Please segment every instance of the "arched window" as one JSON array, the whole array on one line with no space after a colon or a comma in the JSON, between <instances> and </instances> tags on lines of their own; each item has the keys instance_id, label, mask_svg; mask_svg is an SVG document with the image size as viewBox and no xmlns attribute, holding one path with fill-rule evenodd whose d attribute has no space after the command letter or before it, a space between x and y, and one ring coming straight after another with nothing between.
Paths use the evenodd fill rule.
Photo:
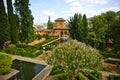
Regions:
<instances>
[{"instance_id":1,"label":"arched window","mask_svg":"<svg viewBox=\"0 0 120 80\"><path fill-rule=\"evenodd\" d=\"M67 31L65 31L65 35L67 35Z\"/></svg>"}]
</instances>

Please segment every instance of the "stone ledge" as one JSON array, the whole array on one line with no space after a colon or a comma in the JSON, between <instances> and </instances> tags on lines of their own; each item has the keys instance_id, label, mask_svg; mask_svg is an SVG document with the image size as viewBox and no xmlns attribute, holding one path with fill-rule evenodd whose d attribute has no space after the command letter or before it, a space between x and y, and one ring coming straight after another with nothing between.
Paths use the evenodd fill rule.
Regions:
<instances>
[{"instance_id":1,"label":"stone ledge","mask_svg":"<svg viewBox=\"0 0 120 80\"><path fill-rule=\"evenodd\" d=\"M19 70L12 69L8 72L10 73L6 73L5 75L0 75L0 80L6 80L10 78L16 74L19 73Z\"/></svg>"}]
</instances>

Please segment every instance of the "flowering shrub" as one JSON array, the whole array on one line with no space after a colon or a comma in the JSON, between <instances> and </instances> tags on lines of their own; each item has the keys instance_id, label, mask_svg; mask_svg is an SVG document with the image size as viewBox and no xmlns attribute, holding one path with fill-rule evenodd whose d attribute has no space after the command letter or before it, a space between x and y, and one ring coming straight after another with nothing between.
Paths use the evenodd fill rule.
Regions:
<instances>
[{"instance_id":1,"label":"flowering shrub","mask_svg":"<svg viewBox=\"0 0 120 80\"><path fill-rule=\"evenodd\" d=\"M0 52L0 74L4 73L10 70L11 68L12 63L12 59L10 55Z\"/></svg>"},{"instance_id":2,"label":"flowering shrub","mask_svg":"<svg viewBox=\"0 0 120 80\"><path fill-rule=\"evenodd\" d=\"M95 68L94 69L98 67L100 64L101 66L102 61L102 57L99 53L99 51L95 49L90 46L88 46L83 43L79 42L75 40L68 40L68 41L63 43L59 45L54 49L51 51L46 54L48 54L47 59L48 64L50 64L54 66L58 66L58 65L62 67L65 70L63 71L69 75L69 76L74 77L78 74L78 72L82 70L83 69L91 69Z\"/></svg>"}]
</instances>

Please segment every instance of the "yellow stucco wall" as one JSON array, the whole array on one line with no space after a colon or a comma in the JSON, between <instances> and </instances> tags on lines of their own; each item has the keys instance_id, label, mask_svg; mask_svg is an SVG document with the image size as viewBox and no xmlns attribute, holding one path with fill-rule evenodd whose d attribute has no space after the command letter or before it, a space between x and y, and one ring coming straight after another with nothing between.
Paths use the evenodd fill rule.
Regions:
<instances>
[{"instance_id":1,"label":"yellow stucco wall","mask_svg":"<svg viewBox=\"0 0 120 80\"><path fill-rule=\"evenodd\" d=\"M55 25L54 29L50 30L46 29L47 30L39 30L35 31L36 34L45 35L45 34L49 34L51 36L57 36L62 37L60 36L65 35L69 36L69 29L66 28L66 20L60 20L59 22L59 17L57 21L55 19ZM62 17L62 19L63 19L63 18Z\"/></svg>"}]
</instances>

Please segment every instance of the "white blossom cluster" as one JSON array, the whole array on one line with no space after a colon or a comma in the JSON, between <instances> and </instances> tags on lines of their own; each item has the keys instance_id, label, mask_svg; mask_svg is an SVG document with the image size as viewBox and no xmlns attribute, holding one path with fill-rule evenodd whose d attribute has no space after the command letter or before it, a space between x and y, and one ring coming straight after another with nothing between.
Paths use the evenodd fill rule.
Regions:
<instances>
[{"instance_id":1,"label":"white blossom cluster","mask_svg":"<svg viewBox=\"0 0 120 80\"><path fill-rule=\"evenodd\" d=\"M47 60L48 63L54 66L58 66L58 65L62 67L62 69L63 67L65 72L73 73L77 72L82 69L90 69L98 67L100 65L101 65L103 57L99 54L99 51L95 49L90 46L88 46L85 44L81 42L79 42L75 40L68 40L68 41L61 44L56 47L55 49L48 53Z\"/></svg>"}]
</instances>

